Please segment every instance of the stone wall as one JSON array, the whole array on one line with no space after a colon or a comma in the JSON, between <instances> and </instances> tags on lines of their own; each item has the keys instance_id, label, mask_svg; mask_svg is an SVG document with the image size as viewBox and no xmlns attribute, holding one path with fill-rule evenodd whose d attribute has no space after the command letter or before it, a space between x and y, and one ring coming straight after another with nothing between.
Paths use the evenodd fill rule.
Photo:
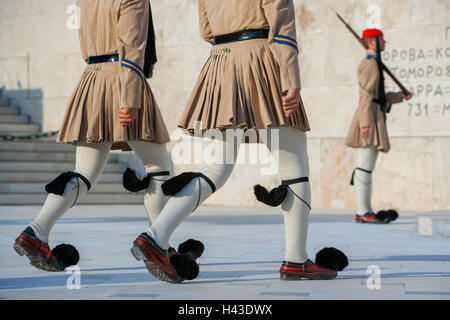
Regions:
<instances>
[{"instance_id":1,"label":"stone wall","mask_svg":"<svg viewBox=\"0 0 450 320\"><path fill-rule=\"evenodd\" d=\"M392 207L409 211L450 209L450 203L450 38L450 0L350 0L342 1L334 0L330 3L360 33L376 14L376 5L380 10L380 20L387 42L387 49L383 56L385 62L399 79L417 95L413 100L394 106L388 120L392 149L390 153L380 155L374 175L374 209ZM355 162L355 151L344 146L344 139L358 101L356 71L360 61L365 55L364 51L327 6L325 0L295 0L303 88L302 93L312 130L308 135L314 208L354 209L353 189L347 184ZM71 15L69 6L75 4L74 0L0 0L0 87L5 87L25 112L31 115L34 122L39 123L44 131L58 129L67 101L84 67L79 50L77 32L66 27ZM174 130L198 74L209 53L210 46L199 37L196 0L152 0L159 58L151 85L169 129ZM258 206L252 194L252 184L259 183L273 187L279 183L277 176L258 177L259 169L256 165L238 165L228 184L209 199L208 204L221 205ZM387 80L387 88L398 90L392 81Z\"/></svg>"}]
</instances>

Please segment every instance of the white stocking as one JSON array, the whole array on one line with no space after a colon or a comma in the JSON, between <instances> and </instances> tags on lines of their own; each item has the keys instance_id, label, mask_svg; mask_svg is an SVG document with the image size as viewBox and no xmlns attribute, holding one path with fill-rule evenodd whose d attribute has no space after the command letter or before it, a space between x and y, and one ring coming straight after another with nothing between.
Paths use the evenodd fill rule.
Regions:
<instances>
[{"instance_id":1,"label":"white stocking","mask_svg":"<svg viewBox=\"0 0 450 320\"><path fill-rule=\"evenodd\" d=\"M153 224L146 232L156 241L158 245L165 249L169 246L168 242L171 235L181 222L213 193L210 185L203 177L196 177L191 181L179 192L175 196L171 197L163 209L160 215ZM217 151L216 163L202 165L197 172L201 173L208 177L214 184L217 190L224 185L231 174L237 154L237 152L233 152L234 160L232 164L226 164L226 151L232 150L238 150L241 141L238 141L237 145L232 142L223 141L223 139L201 139L197 138L195 142L203 145L202 151L206 148L210 148Z\"/></svg>"},{"instance_id":2,"label":"white stocking","mask_svg":"<svg viewBox=\"0 0 450 320\"><path fill-rule=\"evenodd\" d=\"M132 142L127 142L143 163L147 174L166 171L171 172L170 159L166 144L158 144L139 141ZM162 191L161 186L166 180L170 179L171 175L154 176L150 181L150 184L145 193L144 202L147 213L150 221L150 226L154 222L169 199Z\"/></svg>"},{"instance_id":3,"label":"white stocking","mask_svg":"<svg viewBox=\"0 0 450 320\"><path fill-rule=\"evenodd\" d=\"M358 149L357 168L360 168L364 170L355 169L354 176L355 195L357 206L357 215L363 215L368 212L373 212L371 205L372 179L372 174L368 172L371 172L374 170L377 157L378 151L375 147L369 146L371 147L360 148Z\"/></svg>"},{"instance_id":4,"label":"white stocking","mask_svg":"<svg viewBox=\"0 0 450 320\"><path fill-rule=\"evenodd\" d=\"M311 203L311 191L309 182L302 182L289 184L287 196L281 205L283 212L285 231L285 260L290 262L301 263L305 262L308 258L306 247ZM305 177L309 177L309 161L307 151L307 140L306 133L294 128L286 127L271 130L279 130L279 147L268 141L266 143L269 149L273 153L279 152L279 172L282 181L296 179ZM268 136L272 136L269 132Z\"/></svg>"},{"instance_id":5,"label":"white stocking","mask_svg":"<svg viewBox=\"0 0 450 320\"><path fill-rule=\"evenodd\" d=\"M30 225L35 232L37 237L42 241L48 243L49 234L53 226L60 217L76 203L76 201L87 193L87 185L80 179L74 176L67 184L63 195L57 195L50 192L38 216ZM84 176L93 186L103 171L108 159L109 151L112 146L108 143L98 143L94 144L78 145L76 149L76 162L74 172L78 173Z\"/></svg>"}]
</instances>

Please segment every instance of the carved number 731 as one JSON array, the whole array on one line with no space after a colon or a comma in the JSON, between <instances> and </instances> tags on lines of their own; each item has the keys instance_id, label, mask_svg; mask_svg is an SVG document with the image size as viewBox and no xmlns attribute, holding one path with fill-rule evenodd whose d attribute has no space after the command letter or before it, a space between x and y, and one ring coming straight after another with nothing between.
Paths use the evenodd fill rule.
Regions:
<instances>
[{"instance_id":1,"label":"carved number 731","mask_svg":"<svg viewBox=\"0 0 450 320\"><path fill-rule=\"evenodd\" d=\"M408 116L415 116L428 115L428 104L414 103L409 103L408 106Z\"/></svg>"}]
</instances>

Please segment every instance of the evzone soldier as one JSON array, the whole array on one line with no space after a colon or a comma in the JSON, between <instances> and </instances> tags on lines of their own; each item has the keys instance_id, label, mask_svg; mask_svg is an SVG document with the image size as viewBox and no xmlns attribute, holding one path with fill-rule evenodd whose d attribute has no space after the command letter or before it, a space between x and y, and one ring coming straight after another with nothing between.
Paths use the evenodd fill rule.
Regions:
<instances>
[{"instance_id":1,"label":"evzone soldier","mask_svg":"<svg viewBox=\"0 0 450 320\"><path fill-rule=\"evenodd\" d=\"M226 129L262 130L267 129L269 133L260 137L270 150L279 152L279 171L282 184L270 192L260 186L255 186L255 194L260 201L273 206L282 205L285 229L285 258L280 269L280 278L285 280L312 279L333 279L348 263L347 258L337 249L322 250L315 263L308 258L306 247L311 201L306 133L310 128L300 94L301 87L293 0L199 0L198 4L201 34L204 40L212 44L211 54L203 68L178 125L191 134L196 131L196 123L200 123L201 133L214 132L215 139L200 138L207 147L216 152L216 163L202 165L197 172L185 172L165 182L162 187L165 194L172 196L153 224L134 241L131 251L138 260L146 261L151 273L160 280L175 283L196 277L179 277L172 258L168 257L169 238L180 223L213 193L224 185L235 166L225 158L232 152L235 161L242 138L236 143L225 138ZM272 130L279 130L279 146L275 147L267 138Z\"/></svg>"},{"instance_id":2,"label":"evzone soldier","mask_svg":"<svg viewBox=\"0 0 450 320\"><path fill-rule=\"evenodd\" d=\"M74 172L64 172L46 186L48 195L36 219L28 225L15 241L14 248L18 254L27 256L33 266L44 271L62 271L68 266L77 264L79 260L79 252L72 245L59 245L51 250L49 244L49 234L57 220L91 189L98 179L106 164L110 150L118 149L134 151L144 163L150 184L145 196L145 205L150 221L154 221L168 199L161 190L161 184L170 177L170 158L166 145L170 139L165 124L146 78L150 78L156 60L153 25L149 0L122 0L100 1L79 0L78 4L81 12L81 24L79 35L82 55L87 65L71 97L56 142L76 145L76 157Z\"/></svg>"},{"instance_id":3,"label":"evzone soldier","mask_svg":"<svg viewBox=\"0 0 450 320\"><path fill-rule=\"evenodd\" d=\"M384 50L386 43L384 39L383 32L377 29L366 29L363 33L363 39L368 46L367 54L359 65L358 71L359 93L359 105L353 118L346 140L346 145L353 148L357 148L357 160L356 167L353 172L350 184L355 186L355 195L357 207L356 222L361 223L375 223L386 224L398 218L398 213L393 209L380 211L375 214L371 207L372 173L375 167L377 156L380 151L387 153L390 149L389 139L386 124L386 114L390 112L391 105L395 103L401 103L404 99L408 100L412 98L412 94L406 95L401 92L393 92L385 93L383 70L381 63L381 54Z\"/></svg>"}]
</instances>

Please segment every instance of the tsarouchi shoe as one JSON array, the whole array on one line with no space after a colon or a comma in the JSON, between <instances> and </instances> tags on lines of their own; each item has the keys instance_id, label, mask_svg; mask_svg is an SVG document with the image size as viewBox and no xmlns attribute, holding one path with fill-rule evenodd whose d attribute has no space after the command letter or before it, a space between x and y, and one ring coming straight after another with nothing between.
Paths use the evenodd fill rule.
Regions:
<instances>
[{"instance_id":1,"label":"tsarouchi shoe","mask_svg":"<svg viewBox=\"0 0 450 320\"><path fill-rule=\"evenodd\" d=\"M356 215L355 219L357 223L362 223L383 224L387 224L397 219L399 215L398 215L397 211L391 209L386 211L382 210L376 213L376 214L372 212L368 212L361 216L362 215Z\"/></svg>"},{"instance_id":2,"label":"tsarouchi shoe","mask_svg":"<svg viewBox=\"0 0 450 320\"><path fill-rule=\"evenodd\" d=\"M145 232L139 235L133 243L131 250L132 255L139 261L144 261L149 272L159 280L172 283L180 283L185 279L178 275L177 271L170 261L168 252L162 248ZM173 256L172 252L170 256Z\"/></svg>"},{"instance_id":3,"label":"tsarouchi shoe","mask_svg":"<svg viewBox=\"0 0 450 320\"><path fill-rule=\"evenodd\" d=\"M48 244L38 239L31 227L27 227L16 239L14 244L14 248L17 253L22 256L27 256L31 265L38 269L46 271L56 272L64 271L66 267L77 264L79 260L79 253L72 245L62 244L58 245L52 251Z\"/></svg>"},{"instance_id":4,"label":"tsarouchi shoe","mask_svg":"<svg viewBox=\"0 0 450 320\"><path fill-rule=\"evenodd\" d=\"M355 218L356 223L362 223L379 224L384 224L384 222L378 219L377 218L374 212L368 212L363 215L359 215L357 214Z\"/></svg>"},{"instance_id":5,"label":"tsarouchi shoe","mask_svg":"<svg viewBox=\"0 0 450 320\"><path fill-rule=\"evenodd\" d=\"M283 261L282 265L280 269L280 280L299 280L303 279L322 280L328 280L336 278L338 273L336 270L332 270L318 265L314 263L309 259L303 263L296 263L287 261Z\"/></svg>"}]
</instances>

